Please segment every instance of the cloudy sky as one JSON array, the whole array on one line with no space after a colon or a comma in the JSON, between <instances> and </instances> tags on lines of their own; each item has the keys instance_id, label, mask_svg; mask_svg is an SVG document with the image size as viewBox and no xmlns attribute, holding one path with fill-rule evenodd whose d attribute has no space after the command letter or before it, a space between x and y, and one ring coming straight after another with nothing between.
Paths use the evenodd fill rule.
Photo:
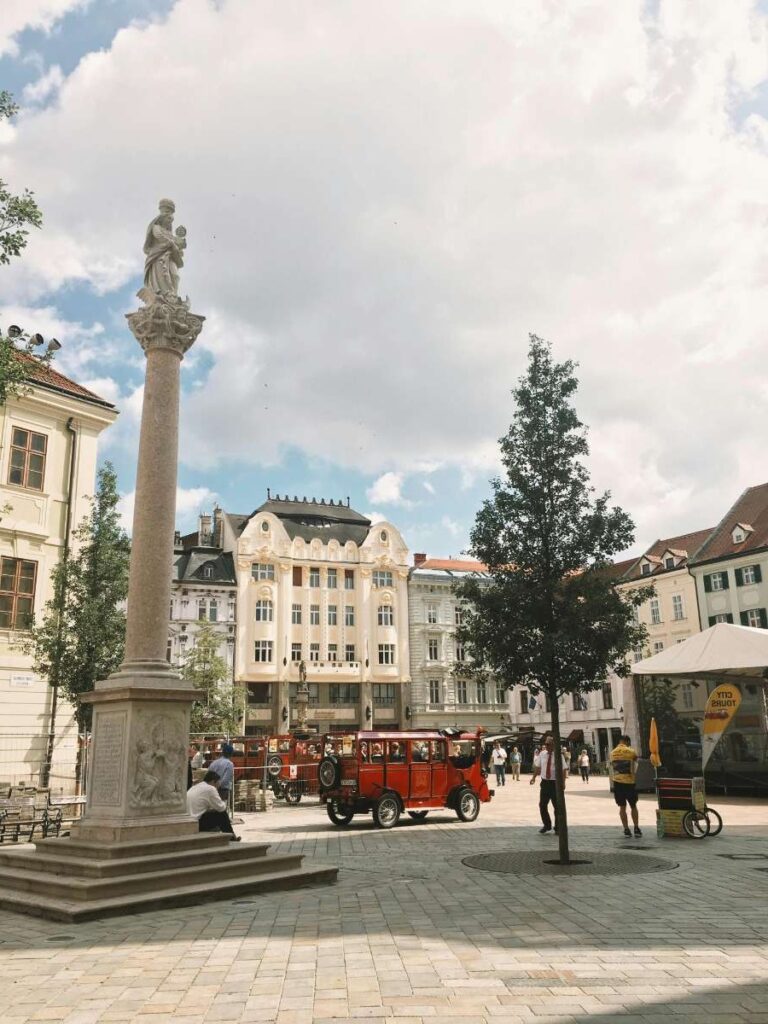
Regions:
<instances>
[{"instance_id":1,"label":"cloudy sky","mask_svg":"<svg viewBox=\"0 0 768 1024\"><path fill-rule=\"evenodd\" d=\"M529 331L551 339L557 357L579 362L578 410L590 429L592 479L635 517L638 548L662 536L714 525L743 487L768 479L765 450L768 367L764 337L768 320L768 5L746 0L387 0L3 0L0 4L0 87L12 90L24 109L13 125L0 128L0 179L35 190L46 219L19 262L1 271L0 317L61 339L60 368L118 404L122 416L104 438L101 454L115 463L130 507L141 399L142 357L123 320L141 283L143 234L161 196L173 197L189 240L181 287L208 323L183 366L179 520L184 529L214 500L230 511L249 512L263 501L268 486L281 493L351 499L353 507L399 524L411 549L447 556L465 548L472 519L497 467L497 441L512 417L510 390L524 366Z\"/></svg>"}]
</instances>

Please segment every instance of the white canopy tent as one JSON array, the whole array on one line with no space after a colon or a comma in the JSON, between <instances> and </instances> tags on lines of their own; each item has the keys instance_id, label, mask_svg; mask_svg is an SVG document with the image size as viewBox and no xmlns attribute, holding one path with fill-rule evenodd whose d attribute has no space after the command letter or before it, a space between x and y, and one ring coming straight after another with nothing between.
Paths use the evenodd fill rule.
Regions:
<instances>
[{"instance_id":1,"label":"white canopy tent","mask_svg":"<svg viewBox=\"0 0 768 1024\"><path fill-rule=\"evenodd\" d=\"M764 673L768 678L768 630L724 623L719 623L649 658L635 663L632 668L633 675L692 678L694 679L740 677L764 678Z\"/></svg>"}]
</instances>

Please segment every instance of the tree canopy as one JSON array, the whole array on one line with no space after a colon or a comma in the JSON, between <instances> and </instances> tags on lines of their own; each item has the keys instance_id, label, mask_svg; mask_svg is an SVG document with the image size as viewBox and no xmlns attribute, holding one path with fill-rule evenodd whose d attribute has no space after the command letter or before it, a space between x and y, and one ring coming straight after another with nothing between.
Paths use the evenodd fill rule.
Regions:
<instances>
[{"instance_id":1,"label":"tree canopy","mask_svg":"<svg viewBox=\"0 0 768 1024\"><path fill-rule=\"evenodd\" d=\"M195 644L187 656L182 668L182 676L202 692L192 708L190 730L194 733L235 733L240 731L244 707L244 696L240 687L235 688L231 683L223 685L228 673L227 661L218 654L222 636L208 623L200 626L195 635Z\"/></svg>"},{"instance_id":2,"label":"tree canopy","mask_svg":"<svg viewBox=\"0 0 768 1024\"><path fill-rule=\"evenodd\" d=\"M34 197L34 193L27 188L20 194L13 194L6 182L0 179L0 264L8 264L13 257L18 257L26 245L30 227L40 228L42 224L42 214ZM0 121L12 118L19 110L10 92L0 90Z\"/></svg>"}]
</instances>

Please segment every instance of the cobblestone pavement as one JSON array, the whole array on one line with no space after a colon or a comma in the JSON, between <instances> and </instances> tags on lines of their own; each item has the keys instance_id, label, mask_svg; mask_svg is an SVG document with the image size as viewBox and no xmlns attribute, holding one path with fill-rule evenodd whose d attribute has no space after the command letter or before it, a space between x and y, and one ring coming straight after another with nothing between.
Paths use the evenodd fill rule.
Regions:
<instances>
[{"instance_id":1,"label":"cobblestone pavement","mask_svg":"<svg viewBox=\"0 0 768 1024\"><path fill-rule=\"evenodd\" d=\"M711 800L726 820L722 835L705 841L655 839L653 796L641 798L642 840L623 840L606 780L570 781L568 797L573 852L635 848L634 857L664 859L677 867L633 875L542 876L474 870L461 862L472 854L556 849L556 837L537 835L536 790L523 781L507 783L474 824L460 824L452 814L431 816L425 824L406 822L388 833L373 829L369 818L355 819L349 828L335 829L318 806L276 807L267 814L243 815L243 838L271 841L273 851L295 852L342 867L336 886L225 901L80 925L62 925L0 912L0 1013L4 1024L63 1020L66 1024L261 1021L283 1024L318 1024L348 1020L410 1024L422 1022L588 1022L597 1024L768 1022L768 820L766 803L742 798Z\"/></svg>"}]
</instances>

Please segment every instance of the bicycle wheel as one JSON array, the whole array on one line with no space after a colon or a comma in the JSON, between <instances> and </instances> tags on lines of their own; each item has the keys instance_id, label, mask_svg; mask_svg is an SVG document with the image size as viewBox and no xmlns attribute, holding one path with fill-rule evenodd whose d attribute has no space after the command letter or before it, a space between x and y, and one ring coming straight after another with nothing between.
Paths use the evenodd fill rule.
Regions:
<instances>
[{"instance_id":1,"label":"bicycle wheel","mask_svg":"<svg viewBox=\"0 0 768 1024\"><path fill-rule=\"evenodd\" d=\"M722 831L723 825L723 821L720 813L711 808L706 807L706 813L710 821L710 830L709 834L711 837L716 836Z\"/></svg>"},{"instance_id":2,"label":"bicycle wheel","mask_svg":"<svg viewBox=\"0 0 768 1024\"><path fill-rule=\"evenodd\" d=\"M696 810L690 810L685 815L683 819L683 826L684 830L689 837L696 839L704 838L709 835L710 829L710 821L707 815Z\"/></svg>"}]
</instances>

